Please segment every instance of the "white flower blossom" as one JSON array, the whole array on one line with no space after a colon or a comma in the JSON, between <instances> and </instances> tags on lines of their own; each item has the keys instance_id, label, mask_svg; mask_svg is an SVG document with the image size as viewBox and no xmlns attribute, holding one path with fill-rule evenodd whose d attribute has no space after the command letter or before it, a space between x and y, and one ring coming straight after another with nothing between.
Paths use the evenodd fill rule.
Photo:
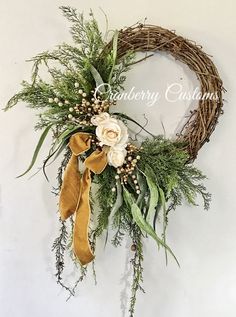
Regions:
<instances>
[{"instance_id":1,"label":"white flower blossom","mask_svg":"<svg viewBox=\"0 0 236 317\"><path fill-rule=\"evenodd\" d=\"M107 154L108 164L114 166L116 168L122 165L123 165L127 152L125 148L123 147L116 146L114 147L110 147L110 148Z\"/></svg>"},{"instance_id":2,"label":"white flower blossom","mask_svg":"<svg viewBox=\"0 0 236 317\"><path fill-rule=\"evenodd\" d=\"M128 140L128 130L125 124L120 120L115 119L111 117L104 116L105 118L98 123L96 130L96 135L101 145L105 145L113 147L114 146L120 146L126 147Z\"/></svg>"},{"instance_id":3,"label":"white flower blossom","mask_svg":"<svg viewBox=\"0 0 236 317\"><path fill-rule=\"evenodd\" d=\"M91 123L96 126L96 136L99 141L101 146L108 146L107 156L108 164L117 167L123 165L125 158L127 153L126 148L128 140L128 130L125 124L120 120L116 119L112 117L106 112L102 112L101 114L93 116L91 119Z\"/></svg>"}]
</instances>

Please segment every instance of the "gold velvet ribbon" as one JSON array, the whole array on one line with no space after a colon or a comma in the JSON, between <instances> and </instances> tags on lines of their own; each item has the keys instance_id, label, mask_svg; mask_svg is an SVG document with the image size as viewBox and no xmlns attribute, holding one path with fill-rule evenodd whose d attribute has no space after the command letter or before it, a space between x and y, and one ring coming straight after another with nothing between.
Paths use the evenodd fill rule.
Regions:
<instances>
[{"instance_id":1,"label":"gold velvet ribbon","mask_svg":"<svg viewBox=\"0 0 236 317\"><path fill-rule=\"evenodd\" d=\"M75 219L73 235L73 248L76 256L82 265L87 264L93 260L94 256L91 249L88 237L88 230L90 219L90 212L91 214L89 199L89 195L91 184L91 171L94 173L99 174L104 170L107 164L107 155L105 149L101 150L96 150L87 157L84 163L85 165L85 170L81 178L79 170L78 156L90 149L91 143L91 138L89 133L84 133L80 132L71 136L69 143L72 155L67 165L64 175L63 182L60 194L59 204L59 208L61 219L65 220L73 214L75 213Z\"/></svg>"}]
</instances>

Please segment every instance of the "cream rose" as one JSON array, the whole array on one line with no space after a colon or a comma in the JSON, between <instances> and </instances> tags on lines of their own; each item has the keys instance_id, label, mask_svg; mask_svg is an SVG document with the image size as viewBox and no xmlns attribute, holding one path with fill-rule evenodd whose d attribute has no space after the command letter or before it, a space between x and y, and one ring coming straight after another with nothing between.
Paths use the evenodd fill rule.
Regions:
<instances>
[{"instance_id":1,"label":"cream rose","mask_svg":"<svg viewBox=\"0 0 236 317\"><path fill-rule=\"evenodd\" d=\"M96 126L103 124L112 118L110 117L109 113L105 112L103 112L98 115L93 116L91 119L91 123Z\"/></svg>"},{"instance_id":2,"label":"cream rose","mask_svg":"<svg viewBox=\"0 0 236 317\"><path fill-rule=\"evenodd\" d=\"M101 145L105 145L113 147L114 146L121 146L125 147L128 141L128 130L124 123L121 121L110 117L102 123L97 126L96 131L96 135Z\"/></svg>"},{"instance_id":3,"label":"cream rose","mask_svg":"<svg viewBox=\"0 0 236 317\"><path fill-rule=\"evenodd\" d=\"M110 148L107 154L108 164L114 166L116 168L123 165L127 152L124 147L114 146L116 147L110 147Z\"/></svg>"}]
</instances>

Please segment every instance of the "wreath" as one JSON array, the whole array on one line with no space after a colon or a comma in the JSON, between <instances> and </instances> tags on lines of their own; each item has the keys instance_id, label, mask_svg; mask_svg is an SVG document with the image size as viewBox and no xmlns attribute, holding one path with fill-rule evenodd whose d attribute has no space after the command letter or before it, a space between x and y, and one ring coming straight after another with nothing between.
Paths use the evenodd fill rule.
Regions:
<instances>
[{"instance_id":1,"label":"wreath","mask_svg":"<svg viewBox=\"0 0 236 317\"><path fill-rule=\"evenodd\" d=\"M29 172L34 165L45 138L51 131L52 145L41 169L47 179L46 168L60 156L64 155L57 174L58 186L54 191L59 197L59 220L61 225L58 236L52 246L56 259L56 277L58 283L73 295L79 282L86 276L88 263L94 262L97 239L105 233L108 238L108 229L112 227L115 232L111 241L114 246L120 246L125 236L129 237L131 242L133 275L129 312L133 317L137 291L142 290L143 272L143 242L149 235L156 241L157 247L163 247L167 258L169 253L178 264L177 259L166 240L166 230L170 213L185 201L191 205L196 205L197 195L202 197L205 209L209 208L210 196L202 182L206 177L192 164L202 146L207 142L216 125L223 106L223 85L215 66L207 54L195 43L158 26L139 24L113 32L111 41L105 40L91 11L88 21L72 7L61 7L63 14L72 23L71 32L75 45L61 44L51 52L46 51L30 59L33 63L32 78L31 82L23 81L21 90L10 99L5 109L9 109L21 101L39 112L35 130L43 130L28 168L20 177ZM129 136L129 122L134 123L146 131L144 127L127 115L118 111L119 107L116 100L111 98L105 85L109 85L111 91L121 91L126 78L125 73L135 64L140 62L135 53L139 52L148 52L144 59L151 57L155 52L164 51L185 64L195 73L200 83L202 97L195 110L190 112L185 123L175 139L168 139L161 135L156 136L148 132L150 136L142 142L131 142ZM81 275L73 287L66 285L63 279L65 267L65 257L67 253L71 255L72 260L81 267ZM51 77L47 82L42 78L39 66L45 66ZM210 93L218 96L214 99L206 98ZM96 190L91 190L95 183Z\"/></svg>"}]
</instances>

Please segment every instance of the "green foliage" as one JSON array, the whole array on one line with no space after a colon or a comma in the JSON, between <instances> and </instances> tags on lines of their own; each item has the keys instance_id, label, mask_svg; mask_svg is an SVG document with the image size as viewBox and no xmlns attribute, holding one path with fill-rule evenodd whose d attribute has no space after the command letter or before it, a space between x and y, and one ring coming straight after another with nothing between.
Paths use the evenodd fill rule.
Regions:
<instances>
[{"instance_id":1,"label":"green foliage","mask_svg":"<svg viewBox=\"0 0 236 317\"><path fill-rule=\"evenodd\" d=\"M134 221L142 231L150 236L157 242L158 246L163 246L175 259L177 263L178 264L179 264L171 249L169 247L163 240L158 237L155 231L152 227L145 219L142 214L142 212L138 206L134 201L132 196L124 187L124 197L127 204L131 209L131 211Z\"/></svg>"},{"instance_id":2,"label":"green foliage","mask_svg":"<svg viewBox=\"0 0 236 317\"><path fill-rule=\"evenodd\" d=\"M134 58L134 52L129 52L121 58L118 56L119 32L115 31L110 45L105 42L92 12L88 21L73 8L64 6L60 9L71 24L70 32L74 41L73 45L63 43L50 52L46 51L39 54L30 60L33 64L31 82L23 81L21 90L12 97L5 108L6 111L22 101L29 107L37 110L38 121L34 129L43 129L44 131L40 138L27 173L35 163L38 153L49 131L53 134L52 145L43 165L43 171L46 177L46 167L51 163L64 151L64 156L58 171L58 188L54 189L56 196L60 192L64 171L71 156L71 152L67 145L70 136L79 131L85 131L94 134L95 127L81 123L86 115L83 111L78 110L77 105L81 106L85 97L84 103L88 106L94 105L93 95L95 87L103 83L110 83L112 92L121 90L126 78L124 74L128 71ZM150 236L154 238L158 245L162 246L176 258L166 242L166 233L169 212L185 201L192 205L196 205L198 196L202 197L205 209L209 208L210 196L202 182L206 178L198 169L188 162L188 153L183 150L186 144L176 141L172 141L159 136L154 136L133 119L122 113L112 113L126 123L130 121L136 124L151 135L152 139L148 139L142 143L141 148L137 150L140 157L134 171L129 169L135 178L136 184L130 178L122 183L122 179L116 176L117 170L111 166L107 166L101 174L92 176L92 181L98 185L96 197L100 209L96 215L96 228L89 233L89 237L93 251L96 245L96 240L102 233L108 229L110 222L115 232L112 242L114 246L120 246L125 235L131 237L134 255L131 261L133 269L133 277L129 313L133 317L137 291L143 289L141 285L143 281L143 238ZM81 267L81 275L72 289L66 286L62 280L64 269L64 256L68 245L71 250L71 240L68 244L68 230L64 221L60 220L61 227L52 247L56 257L56 272L57 282L70 293L70 296L74 295L77 285L86 277L87 268ZM162 220L162 234L157 234L156 226L157 220ZM101 99L108 99L108 91L104 91ZM95 149L79 157L81 161ZM49 76L47 80L43 79L45 69ZM71 218L72 227L70 237L73 232L73 219ZM96 275L93 267L93 274L96 280ZM78 92L78 86L83 92Z\"/></svg>"},{"instance_id":3,"label":"green foliage","mask_svg":"<svg viewBox=\"0 0 236 317\"><path fill-rule=\"evenodd\" d=\"M69 109L75 105L81 103L82 98L75 86L77 82L80 88L91 98L91 92L96 86L96 82L94 78L92 70L96 70L104 83L110 83L112 91L121 89L126 76L122 75L130 68L128 66L134 57L133 52L128 52L126 56L118 59L116 52L117 48L118 32L114 32L113 49L106 49L107 42L105 43L92 12L90 12L90 20L85 20L83 14L78 13L74 8L62 6L61 9L65 17L72 23L71 32L74 42L74 46L63 43L51 52L47 51L41 53L29 60L33 63L31 82L22 81L22 90L12 97L5 108L6 111L21 101L25 102L29 107L40 110L39 119L35 129L42 129L53 122L61 132L69 126L78 124L68 120ZM45 68L50 77L48 81L42 80L43 71ZM108 96L104 94L104 99ZM50 98L53 101L49 102Z\"/></svg>"},{"instance_id":4,"label":"green foliage","mask_svg":"<svg viewBox=\"0 0 236 317\"><path fill-rule=\"evenodd\" d=\"M98 175L94 175L94 177L93 181L98 184L98 188L96 192L96 198L99 204L100 210L98 217L98 223L94 233L96 237L99 237L108 227L109 222L109 218L113 204L114 204L115 196L116 195L112 192L111 188L115 186L115 173L116 175L115 169L109 166L107 166L105 170L100 174Z\"/></svg>"},{"instance_id":5,"label":"green foliage","mask_svg":"<svg viewBox=\"0 0 236 317\"><path fill-rule=\"evenodd\" d=\"M48 125L50 126L47 126L45 130L43 132L40 138L35 150L30 164L26 171L22 174L16 177L18 178L23 176L31 170L35 163L39 152L49 131L50 130L52 125Z\"/></svg>"},{"instance_id":6,"label":"green foliage","mask_svg":"<svg viewBox=\"0 0 236 317\"><path fill-rule=\"evenodd\" d=\"M90 21L85 21L82 13L78 13L76 9L66 6L61 6L60 8L62 11L64 16L72 23L71 32L73 38L75 43L80 45L81 51L84 56L89 55L90 58L97 58L97 48L100 48L104 46L104 43L102 38L102 34L99 29L97 22L95 19L92 11L90 11Z\"/></svg>"},{"instance_id":7,"label":"green foliage","mask_svg":"<svg viewBox=\"0 0 236 317\"><path fill-rule=\"evenodd\" d=\"M137 291L145 292L142 286L143 280L143 262L144 258L143 255L143 251L142 234L140 229L138 226L134 225L131 232L130 233L132 239L133 245L135 248L134 255L132 259L131 258L131 262L133 269L133 278L131 288L131 294L129 310L129 317L133 317L135 312L135 306L137 298Z\"/></svg>"},{"instance_id":8,"label":"green foliage","mask_svg":"<svg viewBox=\"0 0 236 317\"><path fill-rule=\"evenodd\" d=\"M56 273L55 275L57 279L57 283L59 284L71 294L69 295L73 295L73 293L69 287L64 284L62 275L64 270L65 264L64 257L66 249L66 247L68 239L68 233L65 222L60 219L60 222L61 226L59 231L59 235L54 241L52 247L52 251L55 252L56 261L55 263L56 269Z\"/></svg>"},{"instance_id":9,"label":"green foliage","mask_svg":"<svg viewBox=\"0 0 236 317\"><path fill-rule=\"evenodd\" d=\"M117 197L110 189L117 186L115 177L116 173L114 168L108 166L103 173L94 177L94 181L98 184L99 188L96 197L100 206L100 210L98 218L98 223L95 232L96 237L100 236L108 227L109 222L112 221L112 226L116 231L112 240L113 246L120 246L125 236L130 236L133 241L133 245L135 249L134 256L131 262L133 269L133 279L131 289L132 293L131 295L129 312L130 317L134 315L134 309L138 290L143 290L141 284L143 280L142 274L143 270L142 261L143 263L142 239L148 235L152 236L156 240L158 244L164 247L166 254L166 263L168 251L172 255L177 262L175 255L166 243L166 231L168 223L168 215L170 211L174 209L185 200L192 205L196 205L197 196L200 195L203 199L205 208L209 208L210 196L201 182L206 178L200 171L188 163L188 156L187 152L183 150L184 144L180 142L164 139L161 135L143 142L139 151L139 154L141 158L138 162L136 172L141 191L139 195L130 181L122 189L123 200L118 201L123 202L116 207ZM156 232L156 221L162 219L163 227L161 236L159 237ZM118 185L117 190L117 195L120 194ZM116 212L111 214L112 209Z\"/></svg>"},{"instance_id":10,"label":"green foliage","mask_svg":"<svg viewBox=\"0 0 236 317\"><path fill-rule=\"evenodd\" d=\"M200 195L203 199L205 209L209 209L210 196L202 182L206 177L196 168L192 164L188 163L188 154L183 149L184 144L177 141L172 141L159 136L149 140L144 141L142 145L142 150L140 151L141 159L138 164L138 168L145 173L148 167L150 176L157 186L163 190L166 199L171 205L173 210L178 205L182 204L185 199L189 204L196 205L197 196Z\"/></svg>"},{"instance_id":11,"label":"green foliage","mask_svg":"<svg viewBox=\"0 0 236 317\"><path fill-rule=\"evenodd\" d=\"M122 204L122 205L113 216L112 221L112 226L116 231L116 232L112 240L112 244L116 247L121 245L123 238L131 232L133 227L133 218L132 216L130 207L125 204Z\"/></svg>"}]
</instances>

